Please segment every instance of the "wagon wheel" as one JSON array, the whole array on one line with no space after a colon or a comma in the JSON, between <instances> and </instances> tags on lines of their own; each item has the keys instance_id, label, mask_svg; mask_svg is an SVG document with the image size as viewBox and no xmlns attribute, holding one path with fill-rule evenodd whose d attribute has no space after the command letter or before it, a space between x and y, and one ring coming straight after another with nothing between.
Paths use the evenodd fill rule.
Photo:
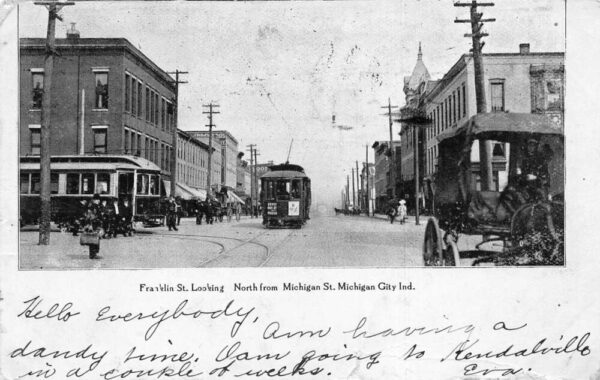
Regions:
<instances>
[{"instance_id":1,"label":"wagon wheel","mask_svg":"<svg viewBox=\"0 0 600 380\"><path fill-rule=\"evenodd\" d=\"M458 247L456 241L452 235L448 234L445 240L447 244L446 243L447 248L444 252L444 266L460 266L460 256Z\"/></svg>"},{"instance_id":2,"label":"wagon wheel","mask_svg":"<svg viewBox=\"0 0 600 380\"><path fill-rule=\"evenodd\" d=\"M423 247L423 258L425 266L440 266L444 264L443 255L443 244L441 232L436 218L430 218L427 222Z\"/></svg>"}]
</instances>

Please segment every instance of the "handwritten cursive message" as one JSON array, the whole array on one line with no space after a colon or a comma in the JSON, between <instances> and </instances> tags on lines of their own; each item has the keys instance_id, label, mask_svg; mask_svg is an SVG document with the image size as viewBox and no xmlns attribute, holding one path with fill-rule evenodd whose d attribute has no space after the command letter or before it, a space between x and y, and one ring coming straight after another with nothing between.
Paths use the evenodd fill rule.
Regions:
<instances>
[{"instance_id":1,"label":"handwritten cursive message","mask_svg":"<svg viewBox=\"0 0 600 380\"><path fill-rule=\"evenodd\" d=\"M537 371L533 363L566 359L581 360L592 353L591 332L585 331L570 335L552 335L523 339L523 334L533 327L526 320L514 325L501 321L481 326L469 323L455 324L450 322L429 326L409 321L362 316L353 321L347 320L315 326L315 320L293 325L283 317L278 318L255 306L234 300L206 303L184 299L170 305L125 308L107 304L100 306L92 312L81 310L72 301L49 301L37 295L23 301L16 318L31 326L31 335L23 334L22 341L9 349L8 362L15 378L63 379L68 378L132 379L271 378L281 377L346 378L349 373L362 373L375 378L400 365L428 365L447 366L458 376L472 376L498 378L525 374ZM35 329L39 325L61 332L65 339L48 342ZM81 325L94 327L93 335L73 328ZM103 337L112 336L109 345Z\"/></svg>"}]
</instances>

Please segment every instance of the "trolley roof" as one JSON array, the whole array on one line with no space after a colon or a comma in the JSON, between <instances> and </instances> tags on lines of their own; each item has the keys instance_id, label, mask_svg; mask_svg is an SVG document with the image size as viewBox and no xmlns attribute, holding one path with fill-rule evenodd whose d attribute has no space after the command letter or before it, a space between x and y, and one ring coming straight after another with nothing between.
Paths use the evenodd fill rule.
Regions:
<instances>
[{"instance_id":1,"label":"trolley roof","mask_svg":"<svg viewBox=\"0 0 600 380\"><path fill-rule=\"evenodd\" d=\"M308 178L304 172L304 168L299 165L286 163L281 164L277 165L273 165L269 167L269 171L262 175L261 178Z\"/></svg>"},{"instance_id":2,"label":"trolley roof","mask_svg":"<svg viewBox=\"0 0 600 380\"><path fill-rule=\"evenodd\" d=\"M145 158L129 155L61 155L61 156L51 156L51 168L54 170L120 170L124 169L135 170L161 171L160 167ZM20 159L20 170L40 170L40 156L22 156Z\"/></svg>"}]
</instances>

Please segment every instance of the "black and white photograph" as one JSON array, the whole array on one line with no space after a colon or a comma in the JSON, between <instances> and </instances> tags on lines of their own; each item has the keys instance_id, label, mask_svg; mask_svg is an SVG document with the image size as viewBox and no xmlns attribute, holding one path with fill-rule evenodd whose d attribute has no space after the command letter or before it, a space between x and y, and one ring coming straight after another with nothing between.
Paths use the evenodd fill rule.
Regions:
<instances>
[{"instance_id":1,"label":"black and white photograph","mask_svg":"<svg viewBox=\"0 0 600 380\"><path fill-rule=\"evenodd\" d=\"M565 265L564 234L564 198L565 1L537 0L526 3L506 2L493 3L422 1L372 2L132 2L22 3L19 7L19 143L20 269L158 268L181 267L353 267Z\"/></svg>"},{"instance_id":2,"label":"black and white photograph","mask_svg":"<svg viewBox=\"0 0 600 380\"><path fill-rule=\"evenodd\" d=\"M598 96L600 48L600 0L253 0L243 1L165 0L160 1L0 0L0 365L0 379L251 379L292 378L323 380L600 380L599 226L600 140Z\"/></svg>"}]
</instances>

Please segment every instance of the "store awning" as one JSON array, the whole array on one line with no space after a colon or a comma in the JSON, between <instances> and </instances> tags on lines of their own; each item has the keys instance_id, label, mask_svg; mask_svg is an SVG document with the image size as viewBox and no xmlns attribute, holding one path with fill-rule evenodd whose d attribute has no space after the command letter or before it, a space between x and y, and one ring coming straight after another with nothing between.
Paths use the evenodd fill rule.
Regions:
<instances>
[{"instance_id":1,"label":"store awning","mask_svg":"<svg viewBox=\"0 0 600 380\"><path fill-rule=\"evenodd\" d=\"M245 203L241 198L232 191L228 191L227 194L228 199L227 199L226 203Z\"/></svg>"},{"instance_id":2,"label":"store awning","mask_svg":"<svg viewBox=\"0 0 600 380\"><path fill-rule=\"evenodd\" d=\"M175 197L179 197L185 200L190 200L195 199L206 200L206 191L198 190L200 189L195 189L186 185L181 183L177 183L176 188ZM171 193L171 181L167 180L163 180L165 187L165 192L167 197L171 196L170 191Z\"/></svg>"}]
</instances>

